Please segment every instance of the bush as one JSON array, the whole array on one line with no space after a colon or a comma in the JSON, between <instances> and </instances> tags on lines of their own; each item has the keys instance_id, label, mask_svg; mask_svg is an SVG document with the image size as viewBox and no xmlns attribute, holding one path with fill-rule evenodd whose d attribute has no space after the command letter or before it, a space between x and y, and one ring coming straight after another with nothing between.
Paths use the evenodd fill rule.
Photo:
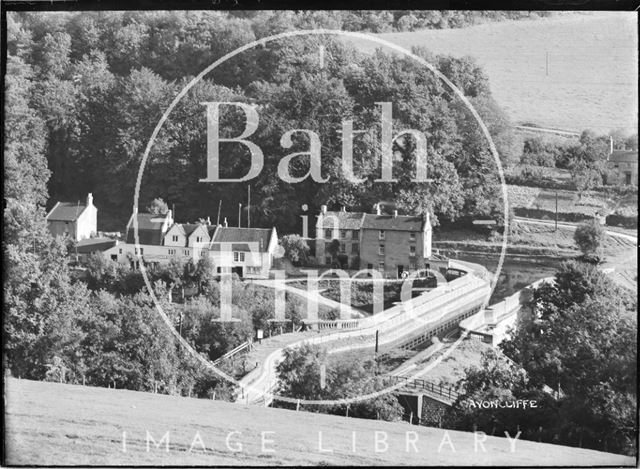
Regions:
<instances>
[{"instance_id":1,"label":"bush","mask_svg":"<svg viewBox=\"0 0 640 469\"><path fill-rule=\"evenodd\" d=\"M605 235L605 230L595 218L591 220L587 221L578 226L574 234L574 240L579 249L584 253L584 259L590 262L600 261L603 253L603 243Z\"/></svg>"}]
</instances>

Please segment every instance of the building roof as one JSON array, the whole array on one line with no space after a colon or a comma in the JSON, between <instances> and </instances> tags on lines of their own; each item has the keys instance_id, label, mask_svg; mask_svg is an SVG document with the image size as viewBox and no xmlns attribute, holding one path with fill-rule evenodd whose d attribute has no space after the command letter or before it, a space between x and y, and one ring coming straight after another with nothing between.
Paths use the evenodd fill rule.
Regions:
<instances>
[{"instance_id":1,"label":"building roof","mask_svg":"<svg viewBox=\"0 0 640 469\"><path fill-rule=\"evenodd\" d=\"M90 253L98 251L104 251L116 245L117 241L113 239L104 237L102 238L93 238L85 239L78 241L77 246L77 253Z\"/></svg>"},{"instance_id":2,"label":"building roof","mask_svg":"<svg viewBox=\"0 0 640 469\"><path fill-rule=\"evenodd\" d=\"M609 161L619 163L617 162L626 163L638 163L638 150L614 150L609 157Z\"/></svg>"},{"instance_id":3,"label":"building roof","mask_svg":"<svg viewBox=\"0 0 640 469\"><path fill-rule=\"evenodd\" d=\"M153 245L162 245L163 236L164 234L162 230L165 220L168 215L158 215L147 213L137 213L138 233L140 244ZM135 242L133 218L132 217L130 225L127 226L126 242L129 244L135 244Z\"/></svg>"},{"instance_id":4,"label":"building roof","mask_svg":"<svg viewBox=\"0 0 640 469\"><path fill-rule=\"evenodd\" d=\"M189 237L197 228L201 226L200 224L189 224L183 223L182 226L186 236Z\"/></svg>"},{"instance_id":5,"label":"building roof","mask_svg":"<svg viewBox=\"0 0 640 469\"><path fill-rule=\"evenodd\" d=\"M387 215L365 214L362 226L363 229L371 229L395 231L422 231L425 221L422 216L413 216L399 215L395 216L391 215Z\"/></svg>"},{"instance_id":6,"label":"building roof","mask_svg":"<svg viewBox=\"0 0 640 469\"><path fill-rule=\"evenodd\" d=\"M365 212L329 211L328 211L320 217L318 222L322 228L334 228L352 230L358 230L361 228ZM338 222L338 227L334 226L336 218Z\"/></svg>"},{"instance_id":7,"label":"building roof","mask_svg":"<svg viewBox=\"0 0 640 469\"><path fill-rule=\"evenodd\" d=\"M272 229L256 228L241 228L225 227L219 226L215 233L211 242L213 247L216 246L212 243L232 242L232 250L249 251L249 244L242 243L257 243L260 252L267 252L272 233Z\"/></svg>"},{"instance_id":8,"label":"building roof","mask_svg":"<svg viewBox=\"0 0 640 469\"><path fill-rule=\"evenodd\" d=\"M85 209L86 209L87 205L85 204L80 204L77 202L58 202L52 209L47 216L47 220L56 221L76 221Z\"/></svg>"}]
</instances>

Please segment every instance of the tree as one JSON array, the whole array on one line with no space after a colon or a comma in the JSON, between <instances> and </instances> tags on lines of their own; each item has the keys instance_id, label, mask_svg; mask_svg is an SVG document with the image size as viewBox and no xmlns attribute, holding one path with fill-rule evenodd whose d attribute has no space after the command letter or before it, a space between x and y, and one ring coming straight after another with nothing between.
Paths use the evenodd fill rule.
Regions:
<instances>
[{"instance_id":1,"label":"tree","mask_svg":"<svg viewBox=\"0 0 640 469\"><path fill-rule=\"evenodd\" d=\"M337 239L333 239L326 247L326 251L331 257L334 262L338 254L340 250L340 241Z\"/></svg>"},{"instance_id":2,"label":"tree","mask_svg":"<svg viewBox=\"0 0 640 469\"><path fill-rule=\"evenodd\" d=\"M559 391L557 418L548 421L556 425L553 430L564 444L582 445L602 450L634 452L630 428L633 413L629 403L635 399L636 387L636 357L634 344L637 339L637 321L635 315L638 300L631 293L617 286L594 266L572 262L564 265L556 275L554 283L542 285L534 291L532 303L533 313L522 317L511 339L501 343L500 348L526 371L531 386L539 390L546 384ZM612 433L619 436L611 438Z\"/></svg>"},{"instance_id":3,"label":"tree","mask_svg":"<svg viewBox=\"0 0 640 469\"><path fill-rule=\"evenodd\" d=\"M537 428L541 424L552 425L548 406L555 407L551 399L543 393L531 387L525 371L498 351L490 349L482 353L481 366L465 369L465 378L457 385L461 392L451 408L443 416L444 427L466 430L475 428L488 434L502 436L506 430L513 437L519 429L525 433ZM512 402L518 399L534 399L545 402L537 405L541 408L527 409L525 413L520 409L505 407L483 408L481 402Z\"/></svg>"},{"instance_id":4,"label":"tree","mask_svg":"<svg viewBox=\"0 0 640 469\"><path fill-rule=\"evenodd\" d=\"M147 208L148 212L155 215L165 215L169 210L167 205L162 198L155 198L150 204Z\"/></svg>"},{"instance_id":5,"label":"tree","mask_svg":"<svg viewBox=\"0 0 640 469\"><path fill-rule=\"evenodd\" d=\"M574 241L583 254L586 259L598 260L602 258L603 252L603 244L606 233L604 228L596 218L581 223L576 229L574 235Z\"/></svg>"},{"instance_id":6,"label":"tree","mask_svg":"<svg viewBox=\"0 0 640 469\"><path fill-rule=\"evenodd\" d=\"M288 348L284 350L284 359L277 367L279 383L279 394L290 397L311 400L336 400L361 396L382 390L385 386L381 378L375 376L375 363L371 360L358 360L339 358L330 358L325 349L311 344L305 344L296 348ZM374 398L349 404L349 415L356 418L381 419L391 421L400 420L403 414L403 409L393 395L387 393ZM348 408L344 403L335 405L306 405L305 410L344 415ZM324 382L320 377L324 374Z\"/></svg>"},{"instance_id":7,"label":"tree","mask_svg":"<svg viewBox=\"0 0 640 469\"><path fill-rule=\"evenodd\" d=\"M295 265L300 265L300 263L304 263L307 259L310 249L305 239L296 234L290 234L282 237L279 244L284 248L286 257Z\"/></svg>"}]
</instances>

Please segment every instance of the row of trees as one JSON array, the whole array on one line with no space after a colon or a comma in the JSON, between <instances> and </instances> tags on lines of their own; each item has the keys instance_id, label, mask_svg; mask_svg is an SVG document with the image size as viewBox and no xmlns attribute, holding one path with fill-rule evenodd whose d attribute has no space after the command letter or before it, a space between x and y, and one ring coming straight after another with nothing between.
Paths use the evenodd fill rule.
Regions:
<instances>
[{"instance_id":1,"label":"row of trees","mask_svg":"<svg viewBox=\"0 0 640 469\"><path fill-rule=\"evenodd\" d=\"M509 360L493 352L486 354L481 368L467 370L466 378L461 384L464 391L444 421L448 427L469 430L476 428L489 434L503 435L506 430L512 435L522 431L521 438L630 454L636 453L637 331L637 300L633 294L617 285L595 267L584 263L568 262L557 272L554 284L544 284L534 291L531 306L535 305L534 314L521 320L511 339L504 341L500 347ZM468 405L469 400L497 400L504 401L526 399L538 401L535 408L482 409Z\"/></svg>"}]
</instances>

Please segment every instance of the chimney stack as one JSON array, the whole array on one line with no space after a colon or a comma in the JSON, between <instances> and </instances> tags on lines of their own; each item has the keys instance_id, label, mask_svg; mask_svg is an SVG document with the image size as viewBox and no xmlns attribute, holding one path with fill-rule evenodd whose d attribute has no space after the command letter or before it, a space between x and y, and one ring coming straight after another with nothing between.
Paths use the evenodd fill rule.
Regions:
<instances>
[{"instance_id":1,"label":"chimney stack","mask_svg":"<svg viewBox=\"0 0 640 469\"><path fill-rule=\"evenodd\" d=\"M87 207L93 205L93 198L92 193L88 193L86 200Z\"/></svg>"},{"instance_id":2,"label":"chimney stack","mask_svg":"<svg viewBox=\"0 0 640 469\"><path fill-rule=\"evenodd\" d=\"M206 221L206 225L211 225L210 217L208 216L207 215Z\"/></svg>"},{"instance_id":3,"label":"chimney stack","mask_svg":"<svg viewBox=\"0 0 640 469\"><path fill-rule=\"evenodd\" d=\"M226 216L224 219L224 227L228 227L228 224Z\"/></svg>"},{"instance_id":4,"label":"chimney stack","mask_svg":"<svg viewBox=\"0 0 640 469\"><path fill-rule=\"evenodd\" d=\"M398 210L393 210L393 217L396 218L397 218L398 214Z\"/></svg>"},{"instance_id":5,"label":"chimney stack","mask_svg":"<svg viewBox=\"0 0 640 469\"><path fill-rule=\"evenodd\" d=\"M381 210L380 203L376 203L374 206L375 211L376 215L381 215Z\"/></svg>"},{"instance_id":6,"label":"chimney stack","mask_svg":"<svg viewBox=\"0 0 640 469\"><path fill-rule=\"evenodd\" d=\"M327 210L327 206L325 205L321 205L321 212L324 216L326 214Z\"/></svg>"}]
</instances>

